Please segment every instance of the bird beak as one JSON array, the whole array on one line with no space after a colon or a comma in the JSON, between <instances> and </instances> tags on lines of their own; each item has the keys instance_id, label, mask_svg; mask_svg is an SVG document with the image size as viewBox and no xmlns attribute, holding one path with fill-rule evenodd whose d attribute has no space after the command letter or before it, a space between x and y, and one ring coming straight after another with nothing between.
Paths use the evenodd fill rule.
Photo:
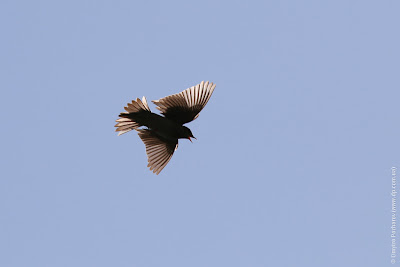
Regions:
<instances>
[{"instance_id":1,"label":"bird beak","mask_svg":"<svg viewBox=\"0 0 400 267\"><path fill-rule=\"evenodd\" d=\"M191 137L197 140L198 139L193 136L190 137L189 135L188 139L192 142Z\"/></svg>"}]
</instances>

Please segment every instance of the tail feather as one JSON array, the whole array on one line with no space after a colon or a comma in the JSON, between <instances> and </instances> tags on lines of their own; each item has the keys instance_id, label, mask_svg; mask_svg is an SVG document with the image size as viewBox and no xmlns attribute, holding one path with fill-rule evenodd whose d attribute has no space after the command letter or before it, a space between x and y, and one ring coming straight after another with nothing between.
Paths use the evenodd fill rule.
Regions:
<instances>
[{"instance_id":1,"label":"tail feather","mask_svg":"<svg viewBox=\"0 0 400 267\"><path fill-rule=\"evenodd\" d=\"M132 103L128 103L126 107L123 108L127 111L122 113L118 116L122 118L120 118L116 120L117 124L114 126L118 128L116 130L118 133L119 131L118 136L130 131L136 129L141 126L140 124L136 122L131 118L130 119L129 114L142 112L144 111L151 112L145 97L143 97L141 101L138 97L136 100L132 100Z\"/></svg>"}]
</instances>

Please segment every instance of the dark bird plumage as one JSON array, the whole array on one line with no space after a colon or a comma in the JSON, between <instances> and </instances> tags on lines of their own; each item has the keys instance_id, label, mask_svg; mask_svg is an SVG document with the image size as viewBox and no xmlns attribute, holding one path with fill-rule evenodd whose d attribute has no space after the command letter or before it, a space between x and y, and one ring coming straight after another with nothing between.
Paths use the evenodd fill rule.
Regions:
<instances>
[{"instance_id":1,"label":"dark bird plumage","mask_svg":"<svg viewBox=\"0 0 400 267\"><path fill-rule=\"evenodd\" d=\"M214 90L216 85L207 81L187 89L179 93L162 98L158 100L152 101L163 116L151 112L145 97L141 100L138 98L129 103L123 108L127 111L119 114L120 118L116 120L117 124L115 126L120 135L132 130L137 130L139 136L145 144L146 151L148 158L148 166L154 173L159 174L163 168L167 165L178 146L178 139L188 139L195 138L190 129L182 125L196 119L210 98ZM138 128L143 126L145 128Z\"/></svg>"}]
</instances>

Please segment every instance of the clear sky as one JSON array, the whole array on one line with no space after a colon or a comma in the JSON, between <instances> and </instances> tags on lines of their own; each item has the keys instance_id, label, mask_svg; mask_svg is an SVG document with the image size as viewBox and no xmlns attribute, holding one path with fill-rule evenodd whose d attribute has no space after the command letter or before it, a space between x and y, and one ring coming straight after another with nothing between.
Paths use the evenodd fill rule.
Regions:
<instances>
[{"instance_id":1,"label":"clear sky","mask_svg":"<svg viewBox=\"0 0 400 267\"><path fill-rule=\"evenodd\" d=\"M1 0L0 5L0 114L2 123L0 161L0 266L9 267L133 266L144 267L274 266L278 267L317 266L391 266L391 167L400 167L400 31L400 1L394 1L53 1L15 1ZM183 90L206 79L217 84L214 94L198 119L188 125L197 139L192 143L183 139L170 162L158 177L148 170L144 145L134 131L118 137L114 130L114 122L126 103L135 98L145 96L151 101Z\"/></svg>"}]
</instances>

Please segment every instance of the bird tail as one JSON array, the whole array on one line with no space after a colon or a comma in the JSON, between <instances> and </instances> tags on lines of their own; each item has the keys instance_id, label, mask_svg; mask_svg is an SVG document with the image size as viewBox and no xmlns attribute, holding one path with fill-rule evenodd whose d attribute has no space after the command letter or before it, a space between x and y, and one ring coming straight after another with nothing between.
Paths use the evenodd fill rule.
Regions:
<instances>
[{"instance_id":1,"label":"bird tail","mask_svg":"<svg viewBox=\"0 0 400 267\"><path fill-rule=\"evenodd\" d=\"M119 131L118 136L130 131L136 129L141 126L139 123L134 120L132 115L138 114L144 112L151 112L145 97L143 97L141 101L138 97L136 100L132 100L132 103L128 103L126 107L123 108L128 112L126 112L120 113L119 117L122 117L116 120L117 124L114 126L118 128L116 130L118 133Z\"/></svg>"}]
</instances>

